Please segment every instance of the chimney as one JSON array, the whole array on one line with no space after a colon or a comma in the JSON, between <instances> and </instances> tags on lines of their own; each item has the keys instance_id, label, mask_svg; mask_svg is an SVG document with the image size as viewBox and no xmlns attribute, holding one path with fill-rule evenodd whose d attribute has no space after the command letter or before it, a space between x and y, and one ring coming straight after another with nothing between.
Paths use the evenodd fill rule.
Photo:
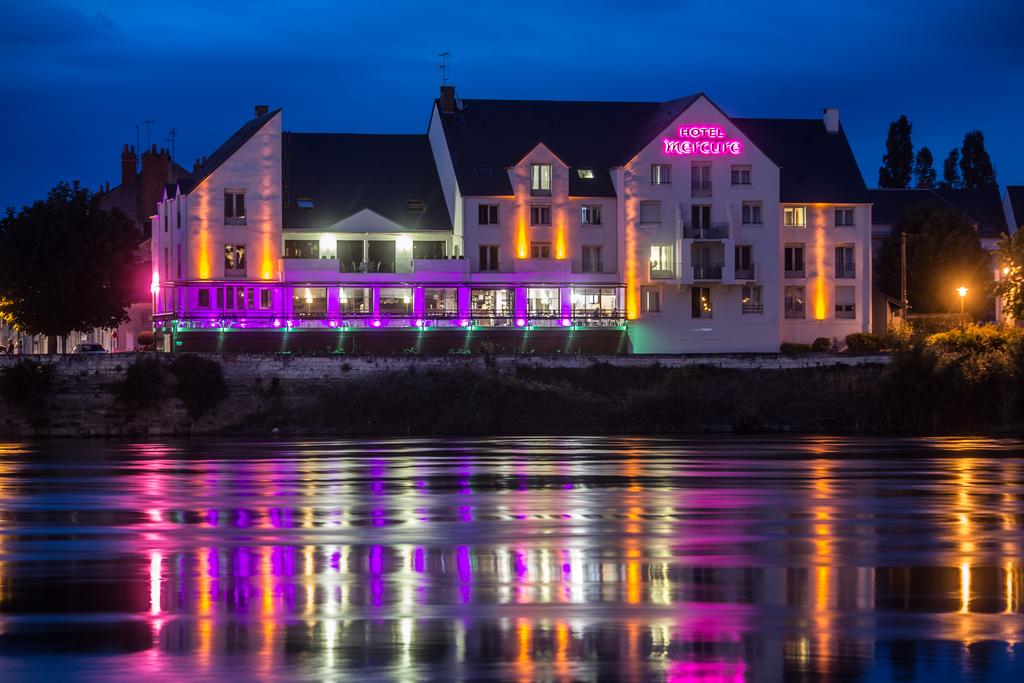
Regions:
<instances>
[{"instance_id":1,"label":"chimney","mask_svg":"<svg viewBox=\"0 0 1024 683\"><path fill-rule=\"evenodd\" d=\"M126 186L133 184L136 180L137 174L137 156L134 147L125 143L121 156L121 185Z\"/></svg>"},{"instance_id":2,"label":"chimney","mask_svg":"<svg viewBox=\"0 0 1024 683\"><path fill-rule=\"evenodd\" d=\"M259 117L265 115L269 112L269 105L255 105L255 117Z\"/></svg>"},{"instance_id":3,"label":"chimney","mask_svg":"<svg viewBox=\"0 0 1024 683\"><path fill-rule=\"evenodd\" d=\"M170 152L166 149L158 149L154 144L151 149L142 154L142 162L141 185L138 198L139 203L138 214L140 221L157 213L157 205L162 196L164 185L170 181Z\"/></svg>"},{"instance_id":4,"label":"chimney","mask_svg":"<svg viewBox=\"0 0 1024 683\"><path fill-rule=\"evenodd\" d=\"M839 118L839 108L826 108L824 111L824 124L827 132L831 134L835 134L839 132L840 123Z\"/></svg>"},{"instance_id":5,"label":"chimney","mask_svg":"<svg viewBox=\"0 0 1024 683\"><path fill-rule=\"evenodd\" d=\"M456 106L455 87L448 85L441 85L440 92L439 107L442 114L454 113L456 110Z\"/></svg>"}]
</instances>

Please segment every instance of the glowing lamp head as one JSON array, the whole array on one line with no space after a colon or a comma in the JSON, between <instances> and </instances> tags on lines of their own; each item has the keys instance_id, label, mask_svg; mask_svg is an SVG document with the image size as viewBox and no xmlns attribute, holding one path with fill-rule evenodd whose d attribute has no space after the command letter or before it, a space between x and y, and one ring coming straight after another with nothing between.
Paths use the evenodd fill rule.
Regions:
<instances>
[{"instance_id":1,"label":"glowing lamp head","mask_svg":"<svg viewBox=\"0 0 1024 683\"><path fill-rule=\"evenodd\" d=\"M154 272L153 275L150 289L152 294L157 294L159 291L159 276L157 272Z\"/></svg>"},{"instance_id":2,"label":"glowing lamp head","mask_svg":"<svg viewBox=\"0 0 1024 683\"><path fill-rule=\"evenodd\" d=\"M273 327L278 328L281 326L281 320L279 319L274 319L272 325L273 323Z\"/></svg>"},{"instance_id":3,"label":"glowing lamp head","mask_svg":"<svg viewBox=\"0 0 1024 683\"><path fill-rule=\"evenodd\" d=\"M562 318L561 321L561 325L564 327L569 327L571 324L571 320L568 318Z\"/></svg>"},{"instance_id":4,"label":"glowing lamp head","mask_svg":"<svg viewBox=\"0 0 1024 683\"><path fill-rule=\"evenodd\" d=\"M286 320L286 326L289 328L293 327L292 326L293 321L291 319L287 319L289 320Z\"/></svg>"},{"instance_id":5,"label":"glowing lamp head","mask_svg":"<svg viewBox=\"0 0 1024 683\"><path fill-rule=\"evenodd\" d=\"M396 245L397 249L403 251L407 251L411 250L413 245L413 241L410 237L406 236L399 236L396 240Z\"/></svg>"},{"instance_id":6,"label":"glowing lamp head","mask_svg":"<svg viewBox=\"0 0 1024 683\"><path fill-rule=\"evenodd\" d=\"M372 327L376 328L380 328L381 326L381 320L377 319L376 319L372 321Z\"/></svg>"},{"instance_id":7,"label":"glowing lamp head","mask_svg":"<svg viewBox=\"0 0 1024 683\"><path fill-rule=\"evenodd\" d=\"M968 292L968 288L964 286L959 286L956 291L961 298L966 297L966 296Z\"/></svg>"},{"instance_id":8,"label":"glowing lamp head","mask_svg":"<svg viewBox=\"0 0 1024 683\"><path fill-rule=\"evenodd\" d=\"M335 328L338 326L338 322L335 320L330 320L328 324L330 328Z\"/></svg>"},{"instance_id":9,"label":"glowing lamp head","mask_svg":"<svg viewBox=\"0 0 1024 683\"><path fill-rule=\"evenodd\" d=\"M1010 271L1010 266L1004 266L1002 270L1002 274L1005 276L1009 275Z\"/></svg>"},{"instance_id":10,"label":"glowing lamp head","mask_svg":"<svg viewBox=\"0 0 1024 683\"><path fill-rule=\"evenodd\" d=\"M425 327L425 321L422 319L417 319L415 323L416 327L421 328Z\"/></svg>"},{"instance_id":11,"label":"glowing lamp head","mask_svg":"<svg viewBox=\"0 0 1024 683\"><path fill-rule=\"evenodd\" d=\"M469 325L469 320L467 319L461 319L459 322L459 326L462 327L468 327Z\"/></svg>"},{"instance_id":12,"label":"glowing lamp head","mask_svg":"<svg viewBox=\"0 0 1024 683\"><path fill-rule=\"evenodd\" d=\"M516 321L516 326L519 327L524 327L527 323L526 319L522 318L517 318Z\"/></svg>"}]
</instances>

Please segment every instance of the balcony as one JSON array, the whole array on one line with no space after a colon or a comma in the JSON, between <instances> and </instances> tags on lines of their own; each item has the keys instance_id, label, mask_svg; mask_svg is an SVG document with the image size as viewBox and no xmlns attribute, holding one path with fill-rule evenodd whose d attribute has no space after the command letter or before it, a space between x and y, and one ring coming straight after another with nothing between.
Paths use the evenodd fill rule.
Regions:
<instances>
[{"instance_id":1,"label":"balcony","mask_svg":"<svg viewBox=\"0 0 1024 683\"><path fill-rule=\"evenodd\" d=\"M838 279L855 279L855 268L851 266L852 267L838 268L836 269L835 278Z\"/></svg>"},{"instance_id":2,"label":"balcony","mask_svg":"<svg viewBox=\"0 0 1024 683\"><path fill-rule=\"evenodd\" d=\"M708 197L712 195L712 184L710 180L702 180L698 181L691 181L691 197Z\"/></svg>"},{"instance_id":3,"label":"balcony","mask_svg":"<svg viewBox=\"0 0 1024 683\"><path fill-rule=\"evenodd\" d=\"M714 240L728 239L730 230L729 223L714 223L695 226L688 222L683 226L683 235L685 239Z\"/></svg>"},{"instance_id":4,"label":"balcony","mask_svg":"<svg viewBox=\"0 0 1024 683\"><path fill-rule=\"evenodd\" d=\"M519 273L571 274L572 263L571 259L530 258L514 260L514 272Z\"/></svg>"},{"instance_id":5,"label":"balcony","mask_svg":"<svg viewBox=\"0 0 1024 683\"><path fill-rule=\"evenodd\" d=\"M724 266L720 264L715 265L697 265L693 266L694 278L695 281L721 280Z\"/></svg>"},{"instance_id":6,"label":"balcony","mask_svg":"<svg viewBox=\"0 0 1024 683\"><path fill-rule=\"evenodd\" d=\"M762 303L744 302L742 305L742 314L762 314L764 311L764 307Z\"/></svg>"},{"instance_id":7,"label":"balcony","mask_svg":"<svg viewBox=\"0 0 1024 683\"><path fill-rule=\"evenodd\" d=\"M805 278L805 272L804 268L799 270L784 270L784 278L789 279L801 279Z\"/></svg>"},{"instance_id":8,"label":"balcony","mask_svg":"<svg viewBox=\"0 0 1024 683\"><path fill-rule=\"evenodd\" d=\"M738 264L735 269L735 280L755 280L755 263L748 263L740 265Z\"/></svg>"},{"instance_id":9,"label":"balcony","mask_svg":"<svg viewBox=\"0 0 1024 683\"><path fill-rule=\"evenodd\" d=\"M469 273L469 261L462 257L446 259L442 258L436 259L412 259L412 272L417 273Z\"/></svg>"}]
</instances>

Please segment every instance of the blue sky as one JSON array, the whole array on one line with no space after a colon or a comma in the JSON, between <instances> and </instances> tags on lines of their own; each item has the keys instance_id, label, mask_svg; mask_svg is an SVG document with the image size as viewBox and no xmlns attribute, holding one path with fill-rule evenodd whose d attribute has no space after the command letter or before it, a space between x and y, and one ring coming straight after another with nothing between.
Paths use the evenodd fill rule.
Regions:
<instances>
[{"instance_id":1,"label":"blue sky","mask_svg":"<svg viewBox=\"0 0 1024 683\"><path fill-rule=\"evenodd\" d=\"M105 180L118 181L120 146L136 139L131 124L152 118L152 142L163 145L170 127L177 128L177 159L188 168L196 156L210 153L262 103L285 108L285 129L298 131L423 132L439 79L437 52L451 50L450 77L463 97L622 100L663 100L703 90L728 113L737 116L817 117L825 106L837 106L868 184L875 185L888 123L904 112L912 120L915 146L929 145L938 164L969 128L983 129L1001 184L1024 184L1024 147L1019 129L1024 105L1024 2L1009 0L978 2L710 2L468 2L330 1L248 2L241 0L155 2L119 0L0 0L0 149L4 158L0 207L19 206L41 196L58 180L76 178L94 189Z\"/></svg>"}]
</instances>

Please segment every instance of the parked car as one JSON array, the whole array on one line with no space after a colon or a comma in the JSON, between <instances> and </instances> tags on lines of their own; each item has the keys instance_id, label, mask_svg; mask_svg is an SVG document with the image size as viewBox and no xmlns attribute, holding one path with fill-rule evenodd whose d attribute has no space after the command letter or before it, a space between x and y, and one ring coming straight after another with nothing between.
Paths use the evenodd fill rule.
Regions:
<instances>
[{"instance_id":1,"label":"parked car","mask_svg":"<svg viewBox=\"0 0 1024 683\"><path fill-rule=\"evenodd\" d=\"M73 348L72 353L77 354L98 354L107 353L106 349L101 345L96 343L82 343L77 345Z\"/></svg>"}]
</instances>

